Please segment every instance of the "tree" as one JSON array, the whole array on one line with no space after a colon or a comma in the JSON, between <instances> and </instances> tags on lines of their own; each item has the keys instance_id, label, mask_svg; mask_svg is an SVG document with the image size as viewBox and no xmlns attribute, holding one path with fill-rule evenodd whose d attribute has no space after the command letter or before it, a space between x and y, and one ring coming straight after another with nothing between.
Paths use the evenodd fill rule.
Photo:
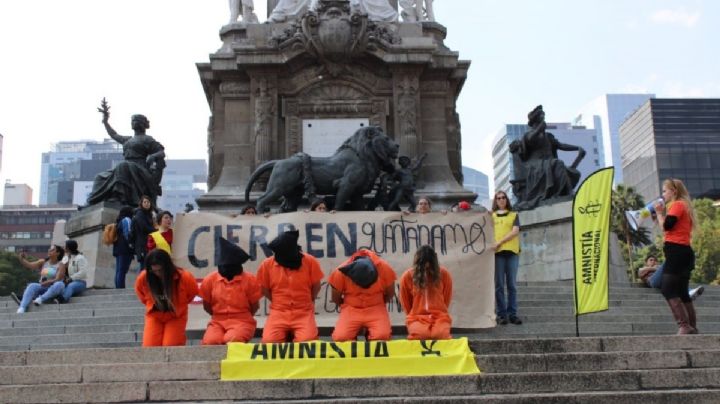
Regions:
<instances>
[{"instance_id":1,"label":"tree","mask_svg":"<svg viewBox=\"0 0 720 404\"><path fill-rule=\"evenodd\" d=\"M622 184L618 184L612 193L611 202L611 229L617 235L618 239L626 247L622 249L625 260L629 267L629 275L631 279L635 280L637 274L632 270L632 266L634 259L632 251L633 247L639 247L651 243L649 231L641 226L638 230L633 230L629 225L625 216L625 212L629 210L636 210L642 208L645 204L641 195L638 194L633 187Z\"/></svg>"},{"instance_id":2,"label":"tree","mask_svg":"<svg viewBox=\"0 0 720 404\"><path fill-rule=\"evenodd\" d=\"M720 266L720 215L714 206L712 201L708 199L699 199L693 201L693 205L697 222L694 229L692 246L696 257L695 264L695 268L691 276L691 282L707 284L712 282L718 278L718 269Z\"/></svg>"},{"instance_id":3,"label":"tree","mask_svg":"<svg viewBox=\"0 0 720 404\"><path fill-rule=\"evenodd\" d=\"M21 293L29 282L37 282L39 276L37 272L30 271L23 267L13 253L5 252L0 252L0 296L5 296L10 294L10 292Z\"/></svg>"}]
</instances>

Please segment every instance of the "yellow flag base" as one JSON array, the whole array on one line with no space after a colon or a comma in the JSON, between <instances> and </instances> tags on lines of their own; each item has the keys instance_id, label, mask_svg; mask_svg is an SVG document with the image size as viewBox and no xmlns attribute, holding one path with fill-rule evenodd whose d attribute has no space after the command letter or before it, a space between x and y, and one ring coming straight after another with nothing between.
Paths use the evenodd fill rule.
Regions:
<instances>
[{"instance_id":1,"label":"yellow flag base","mask_svg":"<svg viewBox=\"0 0 720 404\"><path fill-rule=\"evenodd\" d=\"M447 340L427 341L409 340L334 342L326 341L314 341L299 343L257 344L233 343L228 344L227 358L221 362L221 380L253 380L331 378L354 378L410 376L459 375L480 374L474 354L470 351L467 338Z\"/></svg>"}]
</instances>

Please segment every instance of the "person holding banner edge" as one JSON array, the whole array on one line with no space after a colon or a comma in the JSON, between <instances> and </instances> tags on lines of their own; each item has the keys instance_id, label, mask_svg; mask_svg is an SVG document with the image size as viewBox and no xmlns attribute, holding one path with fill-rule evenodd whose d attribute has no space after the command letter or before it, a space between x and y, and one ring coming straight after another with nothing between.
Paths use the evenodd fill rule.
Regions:
<instances>
[{"instance_id":1,"label":"person holding banner edge","mask_svg":"<svg viewBox=\"0 0 720 404\"><path fill-rule=\"evenodd\" d=\"M689 295L688 290L690 276L695 264L695 254L691 247L692 234L696 221L689 194L681 179L666 179L662 186L662 195L665 203L657 202L654 207L656 211L658 224L664 233L664 241L663 250L666 260L664 264L661 286L661 292L665 298L678 325L678 335L691 334L697 334L696 314L693 302Z\"/></svg>"},{"instance_id":2,"label":"person holding banner edge","mask_svg":"<svg viewBox=\"0 0 720 404\"><path fill-rule=\"evenodd\" d=\"M493 199L492 208L492 214L494 226L495 241L489 248L495 252L495 294L497 322L501 325L505 325L509 322L516 325L522 324L522 320L517 315L517 298L516 279L518 270L520 246L519 239L519 228L520 224L517 212L512 211L512 207L507 194L503 191L497 191ZM507 301L504 293L507 287Z\"/></svg>"}]
</instances>

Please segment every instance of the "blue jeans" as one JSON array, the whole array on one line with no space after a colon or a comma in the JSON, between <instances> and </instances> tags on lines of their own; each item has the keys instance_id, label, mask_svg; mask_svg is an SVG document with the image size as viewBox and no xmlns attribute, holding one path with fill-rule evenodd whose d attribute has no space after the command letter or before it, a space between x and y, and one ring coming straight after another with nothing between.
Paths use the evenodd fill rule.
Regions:
<instances>
[{"instance_id":1,"label":"blue jeans","mask_svg":"<svg viewBox=\"0 0 720 404\"><path fill-rule=\"evenodd\" d=\"M128 271L132 261L133 257L132 255L117 255L116 260L115 287L118 289L124 289L126 286L126 275Z\"/></svg>"},{"instance_id":2,"label":"blue jeans","mask_svg":"<svg viewBox=\"0 0 720 404\"><path fill-rule=\"evenodd\" d=\"M660 264L662 265L659 265L655 272L648 279L648 283L650 287L659 289L661 288L663 269L664 271L664 264Z\"/></svg>"},{"instance_id":3,"label":"blue jeans","mask_svg":"<svg viewBox=\"0 0 720 404\"><path fill-rule=\"evenodd\" d=\"M512 317L517 315L517 305L516 280L519 262L519 257L517 254L507 255L501 255L495 254L495 289L496 313L498 317ZM507 285L507 300L506 302L505 289Z\"/></svg>"},{"instance_id":4,"label":"blue jeans","mask_svg":"<svg viewBox=\"0 0 720 404\"><path fill-rule=\"evenodd\" d=\"M25 309L27 309L32 301L39 296L40 296L43 303L62 294L64 290L64 283L61 281L57 281L49 287L45 287L38 283L32 283L28 284L24 292L20 306Z\"/></svg>"},{"instance_id":5,"label":"blue jeans","mask_svg":"<svg viewBox=\"0 0 720 404\"><path fill-rule=\"evenodd\" d=\"M73 281L66 285L63 293L62 294L62 301L66 303L69 302L72 297L80 294L87 289L86 282L83 280L76 280L78 281Z\"/></svg>"}]
</instances>

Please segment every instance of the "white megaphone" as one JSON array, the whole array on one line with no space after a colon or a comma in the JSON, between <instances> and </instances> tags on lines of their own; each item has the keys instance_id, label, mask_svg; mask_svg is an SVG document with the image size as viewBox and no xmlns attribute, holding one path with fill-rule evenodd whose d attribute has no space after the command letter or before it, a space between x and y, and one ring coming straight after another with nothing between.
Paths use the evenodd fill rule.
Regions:
<instances>
[{"instance_id":1,"label":"white megaphone","mask_svg":"<svg viewBox=\"0 0 720 404\"><path fill-rule=\"evenodd\" d=\"M635 231L637 231L641 223L646 219L651 217L655 212L654 204L659 203L664 204L663 198L658 198L646 204L643 208L638 210L626 211L625 215L629 225Z\"/></svg>"}]
</instances>

